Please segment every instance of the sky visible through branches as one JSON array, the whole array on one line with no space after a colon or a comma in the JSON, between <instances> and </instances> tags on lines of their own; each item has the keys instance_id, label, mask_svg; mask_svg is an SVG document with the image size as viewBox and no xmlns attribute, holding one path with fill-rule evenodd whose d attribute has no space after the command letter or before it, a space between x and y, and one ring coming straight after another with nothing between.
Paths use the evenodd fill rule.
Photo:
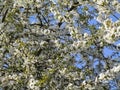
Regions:
<instances>
[{"instance_id":1,"label":"sky visible through branches","mask_svg":"<svg viewBox=\"0 0 120 90\"><path fill-rule=\"evenodd\" d=\"M117 59L120 63L120 51L116 52L119 54L113 56L113 55L116 51L113 50L107 47L104 47L103 51L104 57L108 58L112 56L112 59ZM75 66L78 68L82 69L86 64L84 61L83 63L83 61L80 54L75 54L77 55L72 55L75 57L76 61ZM113 13L115 14L112 14L108 17L114 22L118 20L120 20L120 14L118 13ZM37 15L33 15L29 17L29 20L30 24L34 24L38 22ZM53 26L53 28L56 23L57 22L54 18L54 14L52 13L51 13L47 16L51 17L51 22L50 22ZM110 82L109 80L109 83L111 87L111 89L109 90L116 90L117 87L115 82L113 81L115 80L111 80ZM93 20L89 20L89 24L92 25L96 25L99 29L99 26L97 26L98 23L96 19L91 19ZM99 63L99 60L96 59L93 65L93 68L98 68L96 67ZM120 40L117 41L113 43L116 44L114 45L120 46ZM82 14L83 13L81 9L83 7L79 7L81 8L78 8L78 12ZM62 26L61 24L61 28L64 28L66 26L65 22ZM89 9L89 10L93 10L94 8L90 6ZM89 31L88 30L84 30L86 31L82 33L89 33ZM51 0L56 4L57 2L57 0ZM104 68L105 63L101 61L101 62ZM76 24L73 25L77 27L77 22ZM90 58L92 59L91 55Z\"/></svg>"},{"instance_id":2,"label":"sky visible through branches","mask_svg":"<svg viewBox=\"0 0 120 90\"><path fill-rule=\"evenodd\" d=\"M114 51L107 47L105 47L103 51L104 55L106 58L112 56L112 55L114 52ZM31 15L29 18L29 22L30 24L34 24L38 22L37 15ZM111 14L109 18L112 19L113 22L118 21L116 20L120 20L120 15L119 13L114 13L114 15ZM54 15L51 13L47 16L51 17L51 22L49 22L53 25L55 25L57 21L54 19ZM93 20L89 20L89 24L94 25L95 25L99 22L96 21L96 19L91 19ZM116 45L120 45L120 40L117 41L113 43ZM80 55L76 55L76 60L79 60L80 59ZM119 53L118 56L117 56L113 58L117 58L120 57L120 51L117 52ZM76 65L79 69L82 65L76 64ZM81 11L81 8L79 8L78 11L79 13L83 13ZM95 8L89 7L90 10L93 10ZM55 4L56 2L57 4L57 0L53 0ZM65 23L63 26L60 27L63 28L65 27ZM76 23L75 26L78 26L76 24L78 23ZM22 10L21 9L21 11L22 11ZM117 18L116 19L116 17L117 17ZM86 31L87 33L87 30ZM89 32L88 31L88 33L89 33ZM83 63L83 65L84 65L84 64ZM119 19L118 19L118 18L119 18Z\"/></svg>"}]
</instances>

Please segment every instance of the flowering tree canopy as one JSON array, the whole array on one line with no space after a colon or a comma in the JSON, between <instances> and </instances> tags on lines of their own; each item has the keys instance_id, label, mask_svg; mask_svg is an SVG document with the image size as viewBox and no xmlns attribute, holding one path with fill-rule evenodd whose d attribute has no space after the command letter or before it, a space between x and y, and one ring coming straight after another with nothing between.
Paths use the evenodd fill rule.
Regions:
<instances>
[{"instance_id":1,"label":"flowering tree canopy","mask_svg":"<svg viewBox=\"0 0 120 90\"><path fill-rule=\"evenodd\" d=\"M120 4L119 0L0 0L0 86L1 90L108 90L112 88L115 90L120 89L120 45L115 43L120 39L120 19L116 13L120 15ZM106 49L110 49L113 53L107 56L105 55ZM110 18L112 16L115 20L115 21Z\"/></svg>"}]
</instances>

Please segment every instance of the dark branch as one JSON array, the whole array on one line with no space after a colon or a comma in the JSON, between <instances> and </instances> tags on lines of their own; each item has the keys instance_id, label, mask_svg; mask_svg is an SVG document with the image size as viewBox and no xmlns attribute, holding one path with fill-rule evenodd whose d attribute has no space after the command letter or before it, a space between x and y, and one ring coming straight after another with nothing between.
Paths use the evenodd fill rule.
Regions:
<instances>
[{"instance_id":1,"label":"dark branch","mask_svg":"<svg viewBox=\"0 0 120 90\"><path fill-rule=\"evenodd\" d=\"M2 24L4 22L7 15L9 9L8 8L5 12L5 15L4 13L2 20Z\"/></svg>"}]
</instances>

